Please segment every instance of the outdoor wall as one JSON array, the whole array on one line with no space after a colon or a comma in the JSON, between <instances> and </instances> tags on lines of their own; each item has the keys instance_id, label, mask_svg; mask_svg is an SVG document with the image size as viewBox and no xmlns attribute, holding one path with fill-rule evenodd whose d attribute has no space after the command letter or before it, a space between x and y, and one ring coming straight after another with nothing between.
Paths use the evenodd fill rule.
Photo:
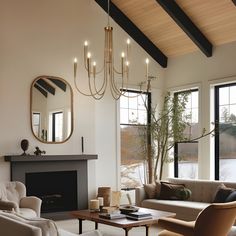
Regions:
<instances>
[{"instance_id":1,"label":"outdoor wall","mask_svg":"<svg viewBox=\"0 0 236 236\"><path fill-rule=\"evenodd\" d=\"M96 55L97 65L101 68L104 40L104 27L106 23L107 17L103 10L92 0L43 0L39 1L31 0L10 0L1 2L0 15L0 26L1 30L0 45L0 107L1 111L0 124L0 154L1 158L0 165L0 180L10 180L10 164L3 161L3 156L9 154L21 154L20 141L28 138L30 145L28 152L32 154L36 146L50 154L81 154L81 137L84 136L84 144L85 154L98 154L98 160L89 161L89 197L93 196L98 186L110 186L114 189L118 189L119 177L119 149L117 145L119 132L118 122L117 104L108 93L103 100L97 101L78 94L73 83L73 57L78 56L78 74L80 87L86 87L86 74L81 63L83 56L83 42L88 39L91 45L92 56ZM72 87L74 95L74 131L72 137L66 142L62 144L44 144L36 140L31 132L30 121L30 86L34 79L41 75L57 76L66 80ZM145 68L144 62L147 55L141 47L132 41L131 58L130 83L135 84L144 80ZM125 47L125 41L128 36L121 28L111 21L114 28L114 45L116 56L120 56L121 49ZM163 76L164 70L150 58L150 74L158 76L158 80L153 86L160 90L163 85ZM119 60L116 65L121 65Z\"/></svg>"},{"instance_id":2,"label":"outdoor wall","mask_svg":"<svg viewBox=\"0 0 236 236\"><path fill-rule=\"evenodd\" d=\"M216 84L229 81L235 81L236 77L236 68L235 64L236 58L236 43L231 43L213 48L213 57L207 58L202 52L198 52L175 58L169 60L168 67L165 72L166 90L178 90L195 87L199 87L199 98L200 112L199 119L201 128L210 129L210 122L214 121L213 116L209 117L212 112L212 106L210 106L210 102L212 102L211 93L211 87ZM213 147L212 139L209 135L208 137L201 139L199 143L199 178L208 179L214 179L214 154L211 148L210 152L210 146ZM170 171L168 175L173 175L173 167L172 165Z\"/></svg>"}]
</instances>

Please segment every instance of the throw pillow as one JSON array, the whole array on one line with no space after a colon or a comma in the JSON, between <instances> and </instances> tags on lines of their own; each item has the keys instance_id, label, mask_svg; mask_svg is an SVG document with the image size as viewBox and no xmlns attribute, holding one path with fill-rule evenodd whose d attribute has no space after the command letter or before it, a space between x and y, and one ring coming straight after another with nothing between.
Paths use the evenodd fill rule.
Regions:
<instances>
[{"instance_id":1,"label":"throw pillow","mask_svg":"<svg viewBox=\"0 0 236 236\"><path fill-rule=\"evenodd\" d=\"M236 190L234 191L233 192L229 194L225 201L225 202L229 202L236 201Z\"/></svg>"},{"instance_id":2,"label":"throw pillow","mask_svg":"<svg viewBox=\"0 0 236 236\"><path fill-rule=\"evenodd\" d=\"M144 189L146 193L148 198L151 199L156 198L157 194L156 184L154 183L150 184L144 184Z\"/></svg>"},{"instance_id":3,"label":"throw pillow","mask_svg":"<svg viewBox=\"0 0 236 236\"><path fill-rule=\"evenodd\" d=\"M184 189L186 187L182 184L175 184L167 182L161 182L161 186L160 199L167 200L179 200L179 198L176 194L176 192L180 190L180 189Z\"/></svg>"},{"instance_id":4,"label":"throw pillow","mask_svg":"<svg viewBox=\"0 0 236 236\"><path fill-rule=\"evenodd\" d=\"M184 189L177 189L176 192L176 196L181 200L185 200L189 199L192 193L190 189L186 188L182 188Z\"/></svg>"},{"instance_id":5,"label":"throw pillow","mask_svg":"<svg viewBox=\"0 0 236 236\"><path fill-rule=\"evenodd\" d=\"M148 198L150 199L159 198L161 189L161 183L160 181L156 181L155 183L150 184L146 184L142 185L144 186L144 189Z\"/></svg>"},{"instance_id":6,"label":"throw pillow","mask_svg":"<svg viewBox=\"0 0 236 236\"><path fill-rule=\"evenodd\" d=\"M224 184L222 184L217 187L217 191L214 198L213 202L216 203L221 203L225 202L225 201L227 198L235 189L226 187Z\"/></svg>"}]
</instances>

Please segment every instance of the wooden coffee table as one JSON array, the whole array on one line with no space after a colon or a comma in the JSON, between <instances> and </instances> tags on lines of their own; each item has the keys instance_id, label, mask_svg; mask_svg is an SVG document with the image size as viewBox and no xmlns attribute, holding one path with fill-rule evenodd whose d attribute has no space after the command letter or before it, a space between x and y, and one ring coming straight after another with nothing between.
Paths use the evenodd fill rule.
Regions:
<instances>
[{"instance_id":1,"label":"wooden coffee table","mask_svg":"<svg viewBox=\"0 0 236 236\"><path fill-rule=\"evenodd\" d=\"M149 234L149 227L154 224L158 223L158 220L163 217L173 217L177 214L169 212L150 209L144 208L140 208L139 211L144 212L150 213L152 214L152 218L150 219L132 220L124 218L120 219L114 219L110 220L108 219L100 218L98 212L91 212L88 210L80 210L71 212L72 216L73 216L79 220L79 234L82 234L82 222L83 220L87 220L95 222L95 229L99 228L98 227L98 223L116 227L121 228L125 230L125 236L128 236L128 232L134 227L138 227L143 226L146 228L146 236L150 235Z\"/></svg>"}]
</instances>

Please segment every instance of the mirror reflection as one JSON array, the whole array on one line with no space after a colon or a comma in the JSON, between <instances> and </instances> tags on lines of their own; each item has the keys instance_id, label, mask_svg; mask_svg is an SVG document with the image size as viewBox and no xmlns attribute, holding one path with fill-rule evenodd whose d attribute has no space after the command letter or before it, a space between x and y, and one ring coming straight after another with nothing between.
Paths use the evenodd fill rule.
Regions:
<instances>
[{"instance_id":1,"label":"mirror reflection","mask_svg":"<svg viewBox=\"0 0 236 236\"><path fill-rule=\"evenodd\" d=\"M73 128L73 113L72 94L72 90L69 84L63 79L58 77L48 76L38 76L33 82L31 88L31 125L32 131L36 138L41 141L47 143L58 143L65 142L71 136Z\"/></svg>"}]
</instances>

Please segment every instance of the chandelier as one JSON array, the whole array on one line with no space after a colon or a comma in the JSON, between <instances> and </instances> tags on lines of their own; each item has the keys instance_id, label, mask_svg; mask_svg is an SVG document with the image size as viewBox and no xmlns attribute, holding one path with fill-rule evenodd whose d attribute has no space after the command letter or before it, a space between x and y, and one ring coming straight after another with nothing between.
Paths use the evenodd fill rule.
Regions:
<instances>
[{"instance_id":1,"label":"chandelier","mask_svg":"<svg viewBox=\"0 0 236 236\"><path fill-rule=\"evenodd\" d=\"M113 29L110 25L110 0L108 0L107 17L108 15L107 26L104 28L105 32L105 40L104 53L103 66L98 71L96 61L92 60L92 55L89 49L88 41L84 41L84 55L83 60L84 66L87 72L88 82L88 92L81 91L77 83L77 58L74 59L74 80L75 86L78 92L86 96L90 96L97 100L102 99L107 89L109 86L112 97L117 101L122 95L127 96L126 90L128 90L127 86L129 83L130 49L130 39L127 39L126 44L126 52L121 52L120 61L120 69L115 68L114 63L113 35ZM139 85L141 91L141 87L146 83L146 90L149 91L150 89L150 82L152 77L148 75L149 58L145 58L146 65L145 82L141 82ZM102 82L99 75L102 74L103 72L103 77Z\"/></svg>"}]
</instances>

